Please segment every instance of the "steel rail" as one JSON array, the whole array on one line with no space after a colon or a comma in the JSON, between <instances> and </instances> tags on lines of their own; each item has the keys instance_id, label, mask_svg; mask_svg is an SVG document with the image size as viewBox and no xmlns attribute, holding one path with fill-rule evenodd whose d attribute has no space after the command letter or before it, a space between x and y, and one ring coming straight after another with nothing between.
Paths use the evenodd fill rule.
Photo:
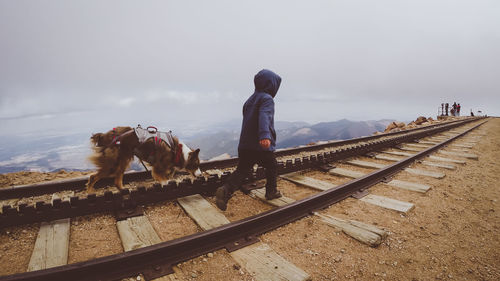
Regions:
<instances>
[{"instance_id":1,"label":"steel rail","mask_svg":"<svg viewBox=\"0 0 500 281\"><path fill-rule=\"evenodd\" d=\"M88 177L83 177L79 178L43 183L27 185L23 185L4 188L0 188L0 199L10 199L35 196L69 190L79 190L84 189L88 181ZM406 134L422 130L426 130L438 127L446 126L451 124L472 122L481 118L477 117L475 118L469 118L465 120L458 120L402 131L383 134L375 136L370 136L346 140L337 141L302 147L290 148L276 151L275 155L278 157L283 157L296 154L303 152L307 152L351 144L359 142L373 141L379 138L401 134ZM238 162L238 158L230 158L232 159L218 160L200 163L200 170L219 169L236 166ZM151 178L151 173L147 171L141 171L137 172L128 172L124 174L123 182L128 183L136 181L142 181ZM114 179L110 178L106 178L99 181L96 185L96 187L106 186L112 184Z\"/></svg>"},{"instance_id":2,"label":"steel rail","mask_svg":"<svg viewBox=\"0 0 500 281\"><path fill-rule=\"evenodd\" d=\"M487 122L485 121L456 136L387 167L371 173L332 189L321 192L312 196L278 208L235 222L212 229L177 239L123 253L87 261L43 270L0 277L0 280L10 281L21 280L112 280L136 275L139 273L159 271L165 265L169 267L178 263L225 247L227 248L239 241L257 241L255 237L269 231L304 217L318 210L340 201L355 193L368 188L386 179L412 163Z\"/></svg>"},{"instance_id":3,"label":"steel rail","mask_svg":"<svg viewBox=\"0 0 500 281\"><path fill-rule=\"evenodd\" d=\"M124 189L117 193L107 191L102 195L90 194L83 198L76 196L71 197L69 201L64 201L60 199L56 199L51 202L38 201L33 205L19 204L17 208L9 205L2 206L2 214L0 214L0 228L10 226L75 217L101 212L114 212L134 208L138 206L170 200L194 194L213 195L217 187L223 184L230 173L224 173L222 177L214 176L207 179L199 178L193 182L186 180L178 184L172 181L167 185L163 186L158 184L150 188L139 186L136 190ZM357 156L370 152L420 138L461 125L463 123L456 123L445 126L408 134L390 139L365 144L345 149L340 149L329 152L296 159L278 163L278 175L319 166L329 162L342 160L350 157ZM259 167L249 181L265 178L264 169Z\"/></svg>"}]
</instances>

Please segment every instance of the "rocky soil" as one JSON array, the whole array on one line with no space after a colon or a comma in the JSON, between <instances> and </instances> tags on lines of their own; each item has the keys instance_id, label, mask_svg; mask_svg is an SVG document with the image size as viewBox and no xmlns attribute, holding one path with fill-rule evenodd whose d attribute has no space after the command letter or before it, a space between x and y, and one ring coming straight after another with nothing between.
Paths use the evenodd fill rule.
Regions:
<instances>
[{"instance_id":1,"label":"rocky soil","mask_svg":"<svg viewBox=\"0 0 500 281\"><path fill-rule=\"evenodd\" d=\"M423 195L382 184L376 185L370 189L371 193L413 203L416 207L406 215L376 207L350 198L321 211L322 213L344 218L349 218L376 225L389 231L389 236L379 247L371 248L328 226L315 217L308 217L262 235L261 240L269 245L279 254L311 275L312 280L500 280L500 163L500 119L492 119L476 131L485 135L470 152L479 155L479 160L467 160L467 164L459 166L453 171L436 168L435 170L446 173L446 177L440 180L415 176L405 173L398 174L395 179L431 184L433 188ZM113 217L107 213L72 219L69 262L71 263L122 252ZM186 280L253 280L252 276L237 264L225 251L221 250L180 264L177 270L179 276ZM27 267L39 224L0 229L0 276L25 271ZM146 214L163 241L174 239L200 230L174 201L145 207ZM268 205L237 192L230 202L225 215L232 221L270 209ZM0 175L0 187L73 177L81 177L87 174L61 172L53 174L21 172L10 174ZM288 197L299 199L314 193L302 187L280 180L279 189ZM311 176L341 184L343 179L311 171ZM414 168L432 170L434 169L415 163ZM133 280L142 280L140 276Z\"/></svg>"}]
</instances>

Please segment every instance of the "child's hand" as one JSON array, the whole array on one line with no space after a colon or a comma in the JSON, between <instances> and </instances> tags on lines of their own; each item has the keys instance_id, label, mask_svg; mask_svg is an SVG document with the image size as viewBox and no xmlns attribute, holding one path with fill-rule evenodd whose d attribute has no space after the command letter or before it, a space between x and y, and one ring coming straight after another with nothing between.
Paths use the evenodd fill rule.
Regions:
<instances>
[{"instance_id":1,"label":"child's hand","mask_svg":"<svg viewBox=\"0 0 500 281\"><path fill-rule=\"evenodd\" d=\"M261 139L263 140L259 140L261 141L259 142L262 148L264 149L268 149L270 147L271 143L272 142L268 139Z\"/></svg>"}]
</instances>

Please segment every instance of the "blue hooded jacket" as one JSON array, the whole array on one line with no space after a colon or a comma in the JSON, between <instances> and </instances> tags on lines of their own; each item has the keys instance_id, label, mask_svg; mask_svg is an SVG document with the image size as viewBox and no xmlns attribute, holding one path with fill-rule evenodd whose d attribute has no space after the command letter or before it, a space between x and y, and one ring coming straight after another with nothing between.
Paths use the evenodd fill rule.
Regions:
<instances>
[{"instance_id":1,"label":"blue hooded jacket","mask_svg":"<svg viewBox=\"0 0 500 281\"><path fill-rule=\"evenodd\" d=\"M243 107L243 120L238 149L244 149L262 151L274 151L276 144L276 133L274 127L274 98L280 86L281 81L281 77L269 70L263 69L255 75L254 79L255 89L254 93L248 98ZM271 144L268 149L264 149L260 146L259 141L265 139L271 139Z\"/></svg>"}]
</instances>

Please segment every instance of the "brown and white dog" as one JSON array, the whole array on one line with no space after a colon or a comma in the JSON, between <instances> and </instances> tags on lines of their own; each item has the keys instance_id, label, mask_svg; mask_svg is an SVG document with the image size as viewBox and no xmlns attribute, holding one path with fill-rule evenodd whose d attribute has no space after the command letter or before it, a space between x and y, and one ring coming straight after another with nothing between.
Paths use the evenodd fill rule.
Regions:
<instances>
[{"instance_id":1,"label":"brown and white dog","mask_svg":"<svg viewBox=\"0 0 500 281\"><path fill-rule=\"evenodd\" d=\"M94 186L97 181L106 177L115 177L114 183L119 189L123 189L123 174L133 159L134 155L151 165L153 179L162 184L166 184L169 179L173 176L176 170L186 170L194 176L200 176L201 172L199 168L200 161L198 156L200 149L192 150L186 145L178 140L178 138L167 133L157 132L155 127L148 127L148 130L142 129L140 126L134 129L130 127L117 127L105 133L97 133L92 135L91 140L94 152L88 159L98 167L97 173L91 175L87 184L87 189L88 193L94 192Z\"/></svg>"}]
</instances>

